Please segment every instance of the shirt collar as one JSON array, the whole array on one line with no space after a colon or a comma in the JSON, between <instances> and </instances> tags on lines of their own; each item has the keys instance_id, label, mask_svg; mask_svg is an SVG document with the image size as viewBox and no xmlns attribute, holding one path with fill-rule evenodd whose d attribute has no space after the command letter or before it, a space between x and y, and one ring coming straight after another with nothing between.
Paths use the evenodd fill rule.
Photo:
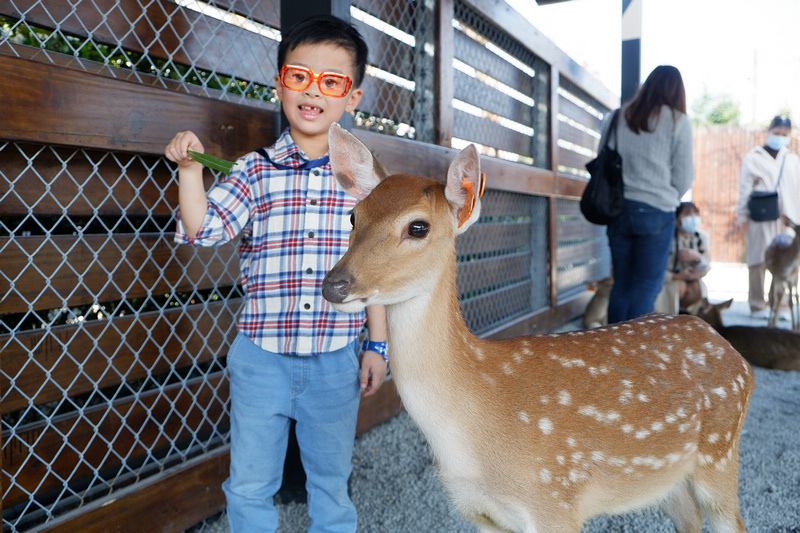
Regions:
<instances>
[{"instance_id":1,"label":"shirt collar","mask_svg":"<svg viewBox=\"0 0 800 533\"><path fill-rule=\"evenodd\" d=\"M282 167L297 168L308 168L310 163L314 166L321 166L328 163L328 156L312 161L293 140L290 134L290 129L286 128L273 146L266 149L269 159L275 164Z\"/></svg>"}]
</instances>

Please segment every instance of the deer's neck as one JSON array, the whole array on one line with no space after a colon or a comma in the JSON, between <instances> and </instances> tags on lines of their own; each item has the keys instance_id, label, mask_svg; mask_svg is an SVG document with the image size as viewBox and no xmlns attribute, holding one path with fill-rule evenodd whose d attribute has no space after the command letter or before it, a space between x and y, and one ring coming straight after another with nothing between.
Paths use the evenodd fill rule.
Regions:
<instances>
[{"instance_id":1,"label":"deer's neck","mask_svg":"<svg viewBox=\"0 0 800 533\"><path fill-rule=\"evenodd\" d=\"M459 308L454 277L444 276L432 291L426 291L402 303L390 305L386 307L389 336L391 372L405 408L425 435L442 468L447 472L449 462L469 462L467 456L456 458L452 456L453 444L460 441L465 452L470 438L465 429L471 425L458 414L469 409L470 373L464 363L464 354L473 353L476 339L469 331L465 324Z\"/></svg>"}]
</instances>

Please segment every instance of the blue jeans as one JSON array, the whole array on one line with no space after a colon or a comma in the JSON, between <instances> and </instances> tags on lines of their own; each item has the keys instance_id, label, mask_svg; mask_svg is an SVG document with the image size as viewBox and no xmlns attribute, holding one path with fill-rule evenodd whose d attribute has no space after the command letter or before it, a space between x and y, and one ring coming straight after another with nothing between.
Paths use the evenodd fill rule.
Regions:
<instances>
[{"instance_id":1,"label":"blue jeans","mask_svg":"<svg viewBox=\"0 0 800 533\"><path fill-rule=\"evenodd\" d=\"M608 317L609 324L631 319L653 312L655 301L662 288L671 244L675 227L675 211L664 212L644 203L629 200L625 200L625 208L621 216L608 226L607 230L612 260L614 284L609 298Z\"/></svg>"},{"instance_id":2,"label":"blue jeans","mask_svg":"<svg viewBox=\"0 0 800 533\"><path fill-rule=\"evenodd\" d=\"M278 515L272 500L281 486L284 460L287 448L290 419L296 420L296 433L302 462L307 476L308 512L312 522L308 532L329 532L352 533L356 531L356 510L348 494L348 482L352 469L352 456L360 397L359 368L356 341L337 351L304 357L282 355L265 351L240 332L232 345L227 360L230 377L231 417L231 454L230 477L222 484L227 500L227 513L231 533L275 532L278 526Z\"/></svg>"}]
</instances>

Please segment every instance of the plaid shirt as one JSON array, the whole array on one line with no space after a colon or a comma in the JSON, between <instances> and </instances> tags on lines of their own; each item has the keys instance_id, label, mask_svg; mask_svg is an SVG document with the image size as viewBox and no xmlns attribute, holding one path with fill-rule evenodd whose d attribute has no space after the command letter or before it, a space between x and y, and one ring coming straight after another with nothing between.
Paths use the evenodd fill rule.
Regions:
<instances>
[{"instance_id":1,"label":"plaid shirt","mask_svg":"<svg viewBox=\"0 0 800 533\"><path fill-rule=\"evenodd\" d=\"M207 194L208 211L202 227L194 239L187 238L179 215L175 242L202 246L211 246L227 242L242 234L240 249L240 267L246 302L238 324L238 329L266 351L294 355L309 355L340 349L356 338L365 320L364 313L350 314L339 313L322 297L321 284L325 275L347 251L351 227L349 214L358 201L346 193L336 183L327 157L310 162L286 130L272 147L248 154L239 160L228 178L214 186Z\"/></svg>"}]
</instances>

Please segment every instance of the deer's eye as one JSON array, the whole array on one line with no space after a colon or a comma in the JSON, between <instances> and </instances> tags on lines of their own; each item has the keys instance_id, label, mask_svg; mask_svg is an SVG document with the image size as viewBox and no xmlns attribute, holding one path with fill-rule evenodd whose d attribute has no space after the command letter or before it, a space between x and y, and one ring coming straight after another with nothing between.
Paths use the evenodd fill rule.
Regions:
<instances>
[{"instance_id":1,"label":"deer's eye","mask_svg":"<svg viewBox=\"0 0 800 533\"><path fill-rule=\"evenodd\" d=\"M350 215L350 219L351 227L355 228L354 227L355 221L355 216L353 212L351 212Z\"/></svg>"},{"instance_id":2,"label":"deer's eye","mask_svg":"<svg viewBox=\"0 0 800 533\"><path fill-rule=\"evenodd\" d=\"M417 220L419 221L413 221L409 226L408 231L408 235L414 238L422 239L426 237L428 233L430 228L427 222Z\"/></svg>"}]
</instances>

